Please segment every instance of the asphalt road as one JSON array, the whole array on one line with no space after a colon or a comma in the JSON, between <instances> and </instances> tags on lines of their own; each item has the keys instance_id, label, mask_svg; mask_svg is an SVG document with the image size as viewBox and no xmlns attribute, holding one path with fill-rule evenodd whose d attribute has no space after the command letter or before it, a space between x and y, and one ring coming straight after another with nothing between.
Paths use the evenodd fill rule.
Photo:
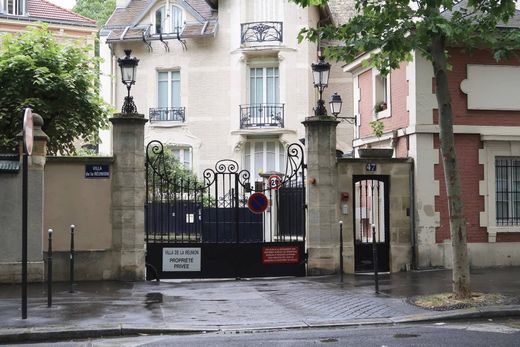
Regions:
<instances>
[{"instance_id":1,"label":"asphalt road","mask_svg":"<svg viewBox=\"0 0 520 347\"><path fill-rule=\"evenodd\" d=\"M430 323L426 324L411 324L392 326L371 326L338 328L286 330L266 331L226 331L196 335L164 336L141 336L118 338L97 339L83 341L53 342L17 345L18 346L69 346L73 347L94 346L104 347L113 346L187 346L296 346L358 346L391 347L396 346L403 347L412 346L416 347L425 346L455 346L459 347L496 346L520 346L520 318L505 318L500 320L484 320Z\"/></svg>"}]
</instances>

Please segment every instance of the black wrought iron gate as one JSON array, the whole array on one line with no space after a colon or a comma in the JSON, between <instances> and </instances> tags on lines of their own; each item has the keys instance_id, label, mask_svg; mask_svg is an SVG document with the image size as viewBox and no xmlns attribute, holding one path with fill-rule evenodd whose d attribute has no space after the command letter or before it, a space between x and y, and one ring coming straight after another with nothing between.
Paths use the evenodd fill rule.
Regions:
<instances>
[{"instance_id":1,"label":"black wrought iron gate","mask_svg":"<svg viewBox=\"0 0 520 347\"><path fill-rule=\"evenodd\" d=\"M302 147L298 144L288 146L285 172L259 182L251 182L250 172L240 169L238 163L232 160L222 160L216 163L215 168L204 170L202 179L175 170L163 145L158 141L152 141L146 147L146 195L145 216L147 279L165 278L221 278L287 276L304 276L306 260L305 239L305 167ZM268 207L264 212L254 213L247 207L248 199L255 193L262 193L267 197Z\"/></svg>"}]
</instances>

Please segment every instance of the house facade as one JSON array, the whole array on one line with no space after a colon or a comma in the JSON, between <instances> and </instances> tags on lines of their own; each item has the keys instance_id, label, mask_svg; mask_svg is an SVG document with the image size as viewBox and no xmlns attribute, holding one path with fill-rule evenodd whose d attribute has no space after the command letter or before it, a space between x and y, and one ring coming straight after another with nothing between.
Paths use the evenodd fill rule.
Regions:
<instances>
[{"instance_id":1,"label":"house facade","mask_svg":"<svg viewBox=\"0 0 520 347\"><path fill-rule=\"evenodd\" d=\"M213 167L218 160L226 158L236 160L241 168L249 170L259 181L261 172L284 171L286 146L304 137L304 128L301 122L312 113L316 101L310 66L317 58L317 45L306 41L299 44L297 38L300 28L316 26L325 15L325 11L314 7L304 9L289 1L271 0L234 0L214 1L192 0L118 0L115 11L101 32L101 54L105 61L102 67L102 89L105 100L120 109L127 90L121 82L117 59L124 55L123 50L130 49L139 60L136 82L131 91L138 110L149 120L145 130L145 141L158 140L170 148L185 166L200 174L204 169ZM349 93L348 82L341 73L336 80L330 79L337 92ZM101 152L109 152L110 137L106 135L100 148ZM349 127L343 127L343 138L351 138ZM350 150L351 142L347 140L343 142L344 151Z\"/></svg>"},{"instance_id":2,"label":"house facade","mask_svg":"<svg viewBox=\"0 0 520 347\"><path fill-rule=\"evenodd\" d=\"M85 40L86 44L93 45L97 30L96 21L55 5L45 0L0 0L0 33L15 33L27 30L27 27L33 26L39 23L46 23L51 31L58 37L65 39L76 40Z\"/></svg>"},{"instance_id":3,"label":"house facade","mask_svg":"<svg viewBox=\"0 0 520 347\"><path fill-rule=\"evenodd\" d=\"M520 106L516 94L520 88L520 62L514 59L497 62L488 50L476 50L470 53L457 48L450 48L448 54L453 67L448 76L454 117L455 146L462 185L465 216L467 224L468 246L471 265L477 267L515 265L520 264L520 213L518 179L520 172ZM414 159L414 197L412 238L417 266L422 267L442 266L451 267L451 245L447 202L440 150L438 112L435 94L432 64L416 51L413 61L404 63L385 77L374 68L365 67L360 63L369 57L365 55L343 69L353 75L353 104L358 123L355 132L354 146L358 155L359 149L365 147L393 149L393 156L397 158L410 157ZM374 135L370 122L378 119L384 124L383 135L379 137Z\"/></svg>"}]
</instances>

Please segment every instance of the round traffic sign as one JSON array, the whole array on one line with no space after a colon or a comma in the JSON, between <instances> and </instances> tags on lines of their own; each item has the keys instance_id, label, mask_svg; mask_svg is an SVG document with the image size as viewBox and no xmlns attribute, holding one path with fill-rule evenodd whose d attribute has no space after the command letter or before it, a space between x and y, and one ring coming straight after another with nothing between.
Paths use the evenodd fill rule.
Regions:
<instances>
[{"instance_id":1,"label":"round traffic sign","mask_svg":"<svg viewBox=\"0 0 520 347\"><path fill-rule=\"evenodd\" d=\"M267 208L268 206L268 200L264 193L256 192L251 195L248 200L247 204L249 209L252 213L259 214L263 213Z\"/></svg>"},{"instance_id":2,"label":"round traffic sign","mask_svg":"<svg viewBox=\"0 0 520 347\"><path fill-rule=\"evenodd\" d=\"M270 189L275 190L279 190L281 187L282 178L278 175L270 175L268 179L268 185Z\"/></svg>"},{"instance_id":3,"label":"round traffic sign","mask_svg":"<svg viewBox=\"0 0 520 347\"><path fill-rule=\"evenodd\" d=\"M23 122L23 126L24 140L25 150L28 155L32 155L33 143L33 119L32 112L31 108L26 108L24 114Z\"/></svg>"}]
</instances>

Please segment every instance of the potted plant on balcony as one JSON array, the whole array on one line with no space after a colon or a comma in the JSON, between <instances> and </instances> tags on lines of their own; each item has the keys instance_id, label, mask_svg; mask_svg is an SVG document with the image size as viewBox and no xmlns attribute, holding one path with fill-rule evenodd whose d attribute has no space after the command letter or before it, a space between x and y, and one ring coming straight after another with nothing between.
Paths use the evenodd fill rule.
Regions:
<instances>
[{"instance_id":1,"label":"potted plant on balcony","mask_svg":"<svg viewBox=\"0 0 520 347\"><path fill-rule=\"evenodd\" d=\"M393 148L359 148L358 151L360 158L391 158L393 154ZM380 120L376 119L369 123L373 131L373 134L379 139L383 135L384 131L384 123Z\"/></svg>"},{"instance_id":2,"label":"potted plant on balcony","mask_svg":"<svg viewBox=\"0 0 520 347\"><path fill-rule=\"evenodd\" d=\"M374 106L374 110L376 114L383 111L387 109L387 103L385 101L381 101L375 104L377 105Z\"/></svg>"}]
</instances>

